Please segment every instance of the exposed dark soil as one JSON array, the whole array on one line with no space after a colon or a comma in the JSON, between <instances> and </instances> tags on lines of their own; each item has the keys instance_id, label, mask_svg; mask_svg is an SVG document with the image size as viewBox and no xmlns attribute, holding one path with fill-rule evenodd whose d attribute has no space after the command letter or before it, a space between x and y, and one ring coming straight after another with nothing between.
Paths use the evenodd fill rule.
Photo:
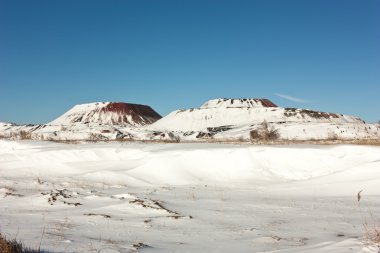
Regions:
<instances>
[{"instance_id":1,"label":"exposed dark soil","mask_svg":"<svg viewBox=\"0 0 380 253\"><path fill-rule=\"evenodd\" d=\"M118 117L118 121L113 123L129 123L127 117L127 116L131 116L132 120L137 123L144 124L152 123L156 121L162 117L149 106L137 104L124 103L120 102L111 102L106 106L101 109L101 112L114 112L120 115L120 117Z\"/></svg>"}]
</instances>

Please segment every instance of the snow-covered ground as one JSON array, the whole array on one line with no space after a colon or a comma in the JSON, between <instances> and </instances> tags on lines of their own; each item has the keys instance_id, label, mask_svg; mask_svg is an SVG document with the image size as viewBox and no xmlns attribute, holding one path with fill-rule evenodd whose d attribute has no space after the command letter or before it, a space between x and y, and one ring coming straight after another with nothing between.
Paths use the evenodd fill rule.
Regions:
<instances>
[{"instance_id":1,"label":"snow-covered ground","mask_svg":"<svg viewBox=\"0 0 380 253\"><path fill-rule=\"evenodd\" d=\"M0 141L0 232L11 238L16 237L30 247L38 247L42 238L41 247L49 252L278 252L378 252L378 248L366 239L363 223L367 222L372 226L380 216L380 147L373 146L333 145L320 146L312 145L258 146L249 145L195 144L157 144L127 143L65 144L37 141ZM357 201L357 193L362 190L361 201Z\"/></svg>"}]
</instances>

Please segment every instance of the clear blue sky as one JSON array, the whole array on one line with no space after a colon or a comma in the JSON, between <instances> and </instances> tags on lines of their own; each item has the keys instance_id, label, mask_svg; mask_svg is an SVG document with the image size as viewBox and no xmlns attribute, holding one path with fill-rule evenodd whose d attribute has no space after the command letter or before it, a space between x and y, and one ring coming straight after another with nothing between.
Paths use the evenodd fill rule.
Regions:
<instances>
[{"instance_id":1,"label":"clear blue sky","mask_svg":"<svg viewBox=\"0 0 380 253\"><path fill-rule=\"evenodd\" d=\"M90 0L40 1L0 0L0 120L21 123L44 123L52 120L76 104L101 101L119 101L148 104L163 115L180 108L198 107L207 100L220 97L242 98L249 97L265 97L284 107L300 107L356 115L368 121L380 121L380 0L374 0L297 0L264 0L260 1L218 0L183 0L167 1L163 0L105 1ZM287 96L298 98L292 102Z\"/></svg>"}]
</instances>

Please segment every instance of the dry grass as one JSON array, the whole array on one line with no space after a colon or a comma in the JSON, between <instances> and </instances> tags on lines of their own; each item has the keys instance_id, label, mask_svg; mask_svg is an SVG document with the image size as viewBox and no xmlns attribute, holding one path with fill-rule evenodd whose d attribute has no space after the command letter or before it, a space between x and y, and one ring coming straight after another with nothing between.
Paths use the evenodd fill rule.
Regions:
<instances>
[{"instance_id":1,"label":"dry grass","mask_svg":"<svg viewBox=\"0 0 380 253\"><path fill-rule=\"evenodd\" d=\"M202 140L191 141L185 140L180 143L213 143L228 144L263 145L294 145L301 144L322 145L336 145L340 144L363 145L369 145L380 146L380 139L363 139L359 140L353 139L321 139L299 140L282 139L272 140L258 140L244 139L240 138L220 139L215 139L217 138L212 139Z\"/></svg>"},{"instance_id":2,"label":"dry grass","mask_svg":"<svg viewBox=\"0 0 380 253\"><path fill-rule=\"evenodd\" d=\"M243 144L266 145L284 145L301 144L324 145L350 144L355 145L369 145L380 146L380 139L341 139L332 134L326 139L313 139L305 140L283 139L279 138L277 130L266 126L264 133L264 138L261 134L257 135L256 132L251 132L249 137L245 138L241 136L237 138L226 138L222 139L214 138L208 138L193 140L182 140L179 138L169 139L139 140L131 138L109 140L93 138L90 140L61 140L50 138L45 138L40 140L69 144L78 144L88 142L92 143L103 142L149 143L165 144L166 143L209 143L232 144ZM2 136L0 134L0 138L9 139L28 139L30 134L31 133L25 132L22 134L14 134L10 137Z\"/></svg>"},{"instance_id":3,"label":"dry grass","mask_svg":"<svg viewBox=\"0 0 380 253\"><path fill-rule=\"evenodd\" d=\"M28 140L32 139L32 133L27 131L22 130L18 132L11 132L7 134L4 133L0 134L0 139L4 139L19 140Z\"/></svg>"},{"instance_id":4,"label":"dry grass","mask_svg":"<svg viewBox=\"0 0 380 253\"><path fill-rule=\"evenodd\" d=\"M305 144L324 145L333 145L342 144L363 145L372 145L379 146L380 144L380 139L363 139L359 140L353 139L341 139L337 138L339 139L320 139L300 140L293 140L281 139L274 141L266 143L259 143L262 144L269 144L280 145L301 144Z\"/></svg>"},{"instance_id":5,"label":"dry grass","mask_svg":"<svg viewBox=\"0 0 380 253\"><path fill-rule=\"evenodd\" d=\"M84 141L78 140L59 140L51 139L47 139L47 141L49 141L57 143L72 144L80 144Z\"/></svg>"},{"instance_id":6,"label":"dry grass","mask_svg":"<svg viewBox=\"0 0 380 253\"><path fill-rule=\"evenodd\" d=\"M293 145L300 144L323 145L352 144L353 145L369 145L380 146L380 139L362 139L358 140L354 139L321 139L299 140L279 139L271 140L259 139L253 140L246 138L241 137L237 138L231 138L219 139L215 138L191 140L179 140L181 141L173 140L142 140L122 139L108 140L94 141L97 142L112 142L139 143L158 144L181 143L210 143L229 144L262 145ZM78 144L86 142L85 140L49 140L51 141L59 143L74 144Z\"/></svg>"},{"instance_id":7,"label":"dry grass","mask_svg":"<svg viewBox=\"0 0 380 253\"><path fill-rule=\"evenodd\" d=\"M0 234L0 253L42 253L42 251L38 250L31 249L26 247L19 242L15 239L11 240L9 240L5 237Z\"/></svg>"},{"instance_id":8,"label":"dry grass","mask_svg":"<svg viewBox=\"0 0 380 253\"><path fill-rule=\"evenodd\" d=\"M364 230L364 231L366 239L380 246L380 223L378 219L373 215L372 211L369 211L370 215L370 217L368 221L367 218L363 224Z\"/></svg>"},{"instance_id":9,"label":"dry grass","mask_svg":"<svg viewBox=\"0 0 380 253\"><path fill-rule=\"evenodd\" d=\"M360 140L349 140L349 144L364 145L371 145L380 146L380 139L362 139Z\"/></svg>"}]
</instances>

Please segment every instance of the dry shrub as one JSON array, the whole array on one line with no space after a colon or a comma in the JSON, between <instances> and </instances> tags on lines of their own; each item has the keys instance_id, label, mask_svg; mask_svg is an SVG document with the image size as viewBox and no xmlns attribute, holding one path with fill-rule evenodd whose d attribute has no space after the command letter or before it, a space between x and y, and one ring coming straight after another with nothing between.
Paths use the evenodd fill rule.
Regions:
<instances>
[{"instance_id":1,"label":"dry shrub","mask_svg":"<svg viewBox=\"0 0 380 253\"><path fill-rule=\"evenodd\" d=\"M357 140L353 140L348 144L364 145L370 145L379 146L380 144L380 139L361 139Z\"/></svg>"},{"instance_id":2,"label":"dry shrub","mask_svg":"<svg viewBox=\"0 0 380 253\"><path fill-rule=\"evenodd\" d=\"M94 142L101 141L105 139L101 134L91 133L89 135L88 141L90 142Z\"/></svg>"},{"instance_id":3,"label":"dry shrub","mask_svg":"<svg viewBox=\"0 0 380 253\"><path fill-rule=\"evenodd\" d=\"M255 130L251 130L250 133L250 138L253 142L253 140L258 140L262 137L261 136L258 129L253 129Z\"/></svg>"},{"instance_id":4,"label":"dry shrub","mask_svg":"<svg viewBox=\"0 0 380 253\"><path fill-rule=\"evenodd\" d=\"M369 211L370 215L370 219L368 221L367 218L363 224L365 235L366 238L370 241L380 246L380 223L378 219L376 219L376 218L371 211Z\"/></svg>"},{"instance_id":5,"label":"dry shrub","mask_svg":"<svg viewBox=\"0 0 380 253\"><path fill-rule=\"evenodd\" d=\"M35 250L28 248L24 247L21 243L14 239L13 240L9 240L5 237L0 234L0 253L42 253L42 251L40 250Z\"/></svg>"},{"instance_id":6,"label":"dry shrub","mask_svg":"<svg viewBox=\"0 0 380 253\"><path fill-rule=\"evenodd\" d=\"M81 141L79 140L58 140L52 139L48 141L59 143L68 144L81 144Z\"/></svg>"},{"instance_id":7,"label":"dry shrub","mask_svg":"<svg viewBox=\"0 0 380 253\"><path fill-rule=\"evenodd\" d=\"M6 239L2 238L0 238L0 252L2 253L6 253L21 252L22 248L20 244L15 241L7 241Z\"/></svg>"},{"instance_id":8,"label":"dry shrub","mask_svg":"<svg viewBox=\"0 0 380 253\"><path fill-rule=\"evenodd\" d=\"M261 141L273 141L279 139L280 134L279 136L278 130L273 127L275 126L269 126L267 122L265 121L260 124L259 128L255 129L250 131L250 138L252 142Z\"/></svg>"},{"instance_id":9,"label":"dry shrub","mask_svg":"<svg viewBox=\"0 0 380 253\"><path fill-rule=\"evenodd\" d=\"M23 130L19 132L19 137L21 140L25 140L29 139L27 140L31 139L31 133Z\"/></svg>"},{"instance_id":10,"label":"dry shrub","mask_svg":"<svg viewBox=\"0 0 380 253\"><path fill-rule=\"evenodd\" d=\"M25 131L26 130L22 130L18 132L17 131L15 132L11 132L10 131L9 136L3 136L7 138L14 139L27 140L32 139L31 132Z\"/></svg>"}]
</instances>

